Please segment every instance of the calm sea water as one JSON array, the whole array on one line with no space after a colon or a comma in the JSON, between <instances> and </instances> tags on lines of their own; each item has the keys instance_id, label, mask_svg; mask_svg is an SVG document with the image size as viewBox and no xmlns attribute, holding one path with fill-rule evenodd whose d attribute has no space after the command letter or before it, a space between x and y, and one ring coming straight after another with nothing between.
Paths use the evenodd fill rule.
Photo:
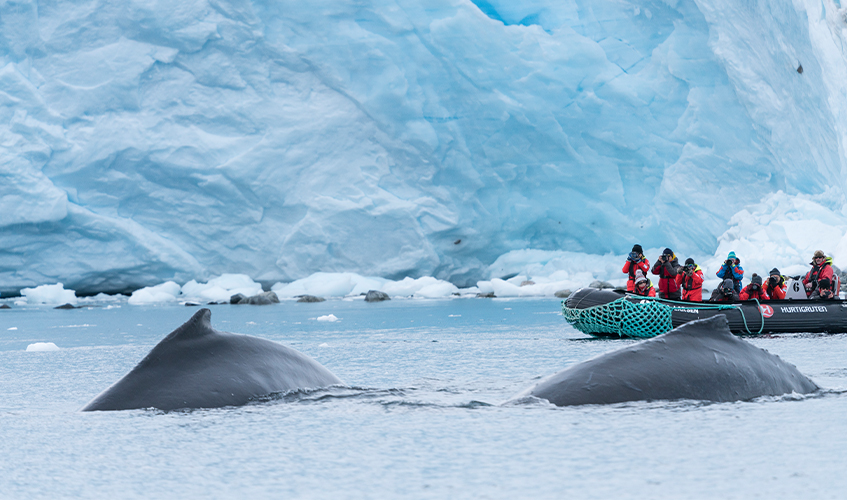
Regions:
<instances>
[{"instance_id":1,"label":"calm sea water","mask_svg":"<svg viewBox=\"0 0 850 500\"><path fill-rule=\"evenodd\" d=\"M847 497L847 335L790 334L747 340L794 364L825 390L815 394L719 404L685 401L560 408L542 404L507 405L503 403L541 377L634 341L591 339L569 327L559 314L560 303L547 299L456 299L452 300L397 300L375 304L351 301L265 306L210 306L215 329L253 335L284 343L316 359L347 383L348 387L287 396L243 407L166 413L155 411L79 412L80 407L131 369L163 337L190 317L197 309L182 306L89 308L71 311L22 307L0 311L0 498L108 497L113 498L601 498L707 498L826 499ZM52 341L62 349L55 352L24 352L28 344ZM316 317L333 313L339 322L319 322Z\"/></svg>"}]
</instances>

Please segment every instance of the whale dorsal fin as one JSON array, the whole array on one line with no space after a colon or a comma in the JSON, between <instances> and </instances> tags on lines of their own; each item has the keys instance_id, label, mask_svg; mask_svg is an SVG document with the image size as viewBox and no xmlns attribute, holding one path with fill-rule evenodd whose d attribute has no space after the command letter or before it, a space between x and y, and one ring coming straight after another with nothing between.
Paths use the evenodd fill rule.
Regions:
<instances>
[{"instance_id":1,"label":"whale dorsal fin","mask_svg":"<svg viewBox=\"0 0 850 500\"><path fill-rule=\"evenodd\" d=\"M211 325L211 311L207 308L202 308L195 313L189 320L165 337L161 343L179 340L198 338L215 333Z\"/></svg>"}]
</instances>

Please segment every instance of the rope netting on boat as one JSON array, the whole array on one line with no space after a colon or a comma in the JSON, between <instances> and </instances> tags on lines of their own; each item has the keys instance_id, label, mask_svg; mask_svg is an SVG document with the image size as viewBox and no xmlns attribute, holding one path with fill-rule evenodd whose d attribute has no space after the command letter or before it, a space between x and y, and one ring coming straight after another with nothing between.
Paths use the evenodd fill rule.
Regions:
<instances>
[{"instance_id":1,"label":"rope netting on boat","mask_svg":"<svg viewBox=\"0 0 850 500\"><path fill-rule=\"evenodd\" d=\"M658 301L648 301L644 303L634 303L622 297L611 302L583 309L566 307L566 300L562 304L562 312L567 322L583 333L599 335L603 334L643 338L653 337L667 332L672 329L672 312L673 308Z\"/></svg>"},{"instance_id":2,"label":"rope netting on boat","mask_svg":"<svg viewBox=\"0 0 850 500\"><path fill-rule=\"evenodd\" d=\"M736 309L741 312L743 319L743 313L736 305L712 305L685 303L654 298L646 298L638 302L631 301L624 297L608 303L585 308L568 308L566 300L562 302L562 313L568 323L581 332L592 335L617 335L621 337L649 338L669 332L672 328L672 314L675 308L663 302L668 302L680 307L685 306L691 309L709 309L713 310ZM760 333L764 323L762 317L761 328L756 332L751 332L744 317L744 325L748 333Z\"/></svg>"}]
</instances>

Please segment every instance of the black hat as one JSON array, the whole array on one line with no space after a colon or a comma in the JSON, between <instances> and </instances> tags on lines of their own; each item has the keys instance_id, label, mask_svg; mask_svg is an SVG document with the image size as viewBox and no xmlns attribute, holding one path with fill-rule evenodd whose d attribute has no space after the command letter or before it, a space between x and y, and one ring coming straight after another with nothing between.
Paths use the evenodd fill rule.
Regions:
<instances>
[{"instance_id":1,"label":"black hat","mask_svg":"<svg viewBox=\"0 0 850 500\"><path fill-rule=\"evenodd\" d=\"M762 285L762 279L758 274L754 273L753 272L751 280L751 284L754 284L760 286Z\"/></svg>"},{"instance_id":2,"label":"black hat","mask_svg":"<svg viewBox=\"0 0 850 500\"><path fill-rule=\"evenodd\" d=\"M670 255L674 255L674 252L669 248L665 248L662 253L665 254Z\"/></svg>"},{"instance_id":3,"label":"black hat","mask_svg":"<svg viewBox=\"0 0 850 500\"><path fill-rule=\"evenodd\" d=\"M824 278L820 280L819 279L818 284L819 288L823 289L827 289L827 290L831 288L831 283L829 279L828 278Z\"/></svg>"},{"instance_id":4,"label":"black hat","mask_svg":"<svg viewBox=\"0 0 850 500\"><path fill-rule=\"evenodd\" d=\"M632 249L632 252L635 252L639 254L643 254L643 250L641 245L637 244L635 244Z\"/></svg>"},{"instance_id":5,"label":"black hat","mask_svg":"<svg viewBox=\"0 0 850 500\"><path fill-rule=\"evenodd\" d=\"M776 268L773 268L771 271L770 269L769 276L777 275L775 276L781 276L781 275L780 271Z\"/></svg>"},{"instance_id":6,"label":"black hat","mask_svg":"<svg viewBox=\"0 0 850 500\"><path fill-rule=\"evenodd\" d=\"M727 278L722 282L721 287L721 291L722 291L724 295L729 295L733 294L734 290L734 284L733 280Z\"/></svg>"},{"instance_id":7,"label":"black hat","mask_svg":"<svg viewBox=\"0 0 850 500\"><path fill-rule=\"evenodd\" d=\"M687 258L685 262L685 265L695 265L695 263L693 259L691 258Z\"/></svg>"}]
</instances>

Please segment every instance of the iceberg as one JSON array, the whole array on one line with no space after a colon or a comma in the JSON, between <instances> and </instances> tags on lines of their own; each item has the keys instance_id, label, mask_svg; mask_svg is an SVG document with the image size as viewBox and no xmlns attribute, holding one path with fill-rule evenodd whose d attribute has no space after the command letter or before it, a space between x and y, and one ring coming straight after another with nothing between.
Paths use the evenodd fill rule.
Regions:
<instances>
[{"instance_id":1,"label":"iceberg","mask_svg":"<svg viewBox=\"0 0 850 500\"><path fill-rule=\"evenodd\" d=\"M80 2L20 0L0 6L0 293L15 296L23 288L61 281L81 294L133 292L135 303L178 297L172 287L153 289L163 283L207 283L219 276L236 273L265 286L294 283L318 273L350 273L373 281L433 278L447 284L424 285L411 293L432 297L483 282L519 294L533 289L514 285L500 269L511 259L548 255L621 255L639 241L647 248L675 247L678 253L711 256L746 236L734 232L770 215L747 207L773 196L788 200L832 196L819 220L838 231L825 239L846 238L846 191L846 0L793 0L783 3L724 0L532 0L363 1L286 4L264 0L224 0ZM746 249L790 259L803 249L778 246L803 234L791 216L764 227L763 237L778 237L774 246ZM199 300L218 300L233 287L192 291ZM327 295L360 293L364 285L328 291Z\"/></svg>"}]
</instances>

